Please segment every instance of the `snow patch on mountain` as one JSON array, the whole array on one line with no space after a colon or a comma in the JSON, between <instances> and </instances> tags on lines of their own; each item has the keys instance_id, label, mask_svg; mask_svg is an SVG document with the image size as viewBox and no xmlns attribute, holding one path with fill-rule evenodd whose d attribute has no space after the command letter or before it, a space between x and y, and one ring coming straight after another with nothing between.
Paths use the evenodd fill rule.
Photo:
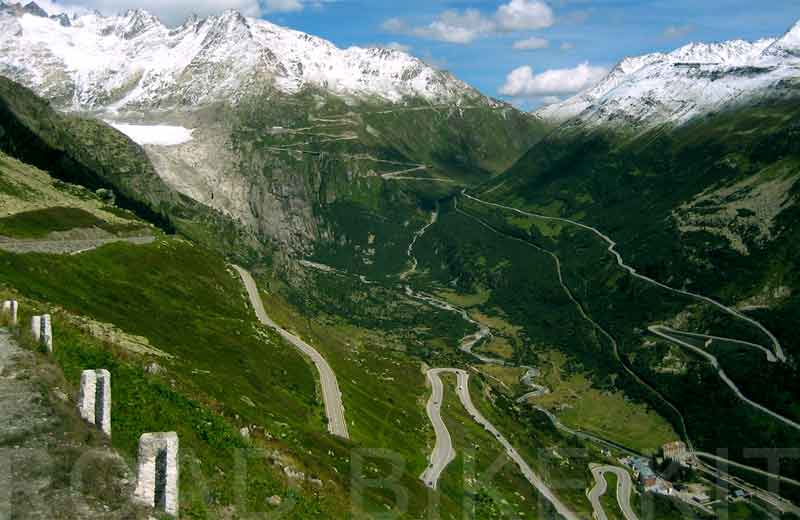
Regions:
<instances>
[{"instance_id":1,"label":"snow patch on mountain","mask_svg":"<svg viewBox=\"0 0 800 520\"><path fill-rule=\"evenodd\" d=\"M120 16L107 17L94 13L70 17L67 24L51 18L4 10L0 14L0 73L24 84L63 107L75 110L161 108L202 105L222 101L231 103L269 83L284 93L294 93L308 84L339 95L357 98L375 98L396 103L409 96L421 97L431 102L457 103L461 100L480 96L477 92L448 73L442 72L403 52L388 49L360 48L339 49L328 41L230 11L204 19L193 17L177 28L169 28L146 11L132 10Z\"/></svg>"},{"instance_id":2,"label":"snow patch on mountain","mask_svg":"<svg viewBox=\"0 0 800 520\"><path fill-rule=\"evenodd\" d=\"M753 42L735 40L719 43L691 43L669 53L655 53L642 56L625 58L599 84L564 101L539 109L536 114L552 122L579 121L584 124L596 125L645 128L664 123L682 124L695 117L734 103L755 99L761 96L779 94L787 90L786 81L800 77L800 22L780 39L765 39Z\"/></svg>"},{"instance_id":3,"label":"snow patch on mountain","mask_svg":"<svg viewBox=\"0 0 800 520\"><path fill-rule=\"evenodd\" d=\"M178 126L160 125L137 125L118 123L107 121L113 127L127 136L135 142L140 145L176 146L191 141L193 130Z\"/></svg>"}]
</instances>

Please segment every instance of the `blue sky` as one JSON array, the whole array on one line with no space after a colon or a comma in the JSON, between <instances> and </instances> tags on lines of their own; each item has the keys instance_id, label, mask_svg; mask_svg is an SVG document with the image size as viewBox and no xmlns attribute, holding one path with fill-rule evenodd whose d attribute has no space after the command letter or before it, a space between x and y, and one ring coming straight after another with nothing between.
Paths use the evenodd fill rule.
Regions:
<instances>
[{"instance_id":1,"label":"blue sky","mask_svg":"<svg viewBox=\"0 0 800 520\"><path fill-rule=\"evenodd\" d=\"M70 5L98 9L110 15L131 8L144 8L158 15L168 24L178 24L192 12L203 16L234 8L250 16L260 16L276 23L329 39L340 47L400 44L412 54L453 73L488 95L508 99L525 108L532 108L556 97L564 98L600 79L608 69L625 56L672 50L691 41L711 42L739 38L751 40L779 36L800 18L800 0L378 0L40 0L45 7ZM503 87L512 71L516 71L517 84L537 84L536 88L522 93ZM515 49L515 43L528 40L527 50Z\"/></svg>"},{"instance_id":2,"label":"blue sky","mask_svg":"<svg viewBox=\"0 0 800 520\"><path fill-rule=\"evenodd\" d=\"M392 33L381 27L387 19L399 17L412 29L429 25L448 10L477 9L487 19L508 1L486 0L406 0L402 2L377 0L338 0L315 6L306 6L302 11L265 14L266 19L332 40L339 46L384 44L394 42L409 46L411 53L445 68L489 95L500 97L499 90L511 70L528 65L537 74L550 69L570 69L587 61L592 66L609 68L625 56L671 50L691 41L718 41L736 38L751 39L780 35L800 18L800 0L552 0L547 3L555 16L552 25L538 29L493 33L478 37L469 43L448 43L409 33ZM546 48L520 51L513 48L514 42L536 36L549 42ZM541 103L539 98L516 100L521 104L532 106Z\"/></svg>"}]
</instances>

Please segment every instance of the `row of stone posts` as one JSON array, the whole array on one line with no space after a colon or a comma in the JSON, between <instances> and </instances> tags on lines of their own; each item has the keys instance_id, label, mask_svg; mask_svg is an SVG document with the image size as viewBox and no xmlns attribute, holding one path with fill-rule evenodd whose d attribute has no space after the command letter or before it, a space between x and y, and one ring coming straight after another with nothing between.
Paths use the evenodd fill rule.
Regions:
<instances>
[{"instance_id":1,"label":"row of stone posts","mask_svg":"<svg viewBox=\"0 0 800 520\"><path fill-rule=\"evenodd\" d=\"M45 347L48 352L53 352L53 346L52 320L50 314L45 314L38 316L33 316L31 320L31 333L36 342ZM8 316L11 325L17 325L19 317L19 306L17 300L7 300L3 301L1 311L3 315Z\"/></svg>"},{"instance_id":2,"label":"row of stone posts","mask_svg":"<svg viewBox=\"0 0 800 520\"><path fill-rule=\"evenodd\" d=\"M48 352L53 352L53 346L52 321L50 313L45 315L33 316L31 320L31 332L32 336L36 342L45 347ZM15 300L7 300L2 302L2 306L0 310L4 316L8 316L11 325L15 327L18 323L19 303Z\"/></svg>"},{"instance_id":3,"label":"row of stone posts","mask_svg":"<svg viewBox=\"0 0 800 520\"><path fill-rule=\"evenodd\" d=\"M177 517L179 509L179 467L178 458L179 442L176 432L146 433L141 435L139 443L137 484L134 494L134 500L142 504L170 515ZM81 375L78 409L80 416L86 421L96 427L106 435L111 437L111 374L107 369L84 370ZM31 333L36 342L46 348L47 352L53 353L52 315L44 314L31 317ZM11 325L18 325L18 301L8 300L3 302L0 311L9 317Z\"/></svg>"},{"instance_id":4,"label":"row of stone posts","mask_svg":"<svg viewBox=\"0 0 800 520\"><path fill-rule=\"evenodd\" d=\"M178 455L179 443L177 434L173 432L166 433L145 433L140 437L138 459L137 484L134 494L134 501L176 517L179 509L179 474ZM100 369L82 371L78 408L81 417L107 435L111 437L111 376L109 370Z\"/></svg>"}]
</instances>

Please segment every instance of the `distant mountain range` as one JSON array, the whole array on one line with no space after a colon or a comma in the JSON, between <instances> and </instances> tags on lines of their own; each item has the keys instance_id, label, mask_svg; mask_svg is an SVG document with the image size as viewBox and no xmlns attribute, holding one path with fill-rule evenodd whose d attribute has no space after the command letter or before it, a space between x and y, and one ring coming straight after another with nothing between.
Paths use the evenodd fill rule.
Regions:
<instances>
[{"instance_id":1,"label":"distant mountain range","mask_svg":"<svg viewBox=\"0 0 800 520\"><path fill-rule=\"evenodd\" d=\"M295 93L306 85L311 85L341 96L397 102L406 97L418 97L430 102L454 104L483 96L460 80L405 53L383 48L338 48L326 40L275 25L264 20L244 17L234 10L206 18L189 17L180 27L167 27L156 17L143 10L130 10L120 16L104 16L97 14L50 16L34 2L27 4L0 4L0 73L28 86L61 106L75 110L114 109L203 105L224 100L236 100L267 83L288 94Z\"/></svg>"},{"instance_id":2,"label":"distant mountain range","mask_svg":"<svg viewBox=\"0 0 800 520\"><path fill-rule=\"evenodd\" d=\"M169 27L144 10L130 10L119 16L104 16L98 13L51 17L35 3L0 5L0 73L45 99L58 111L103 119L144 147L159 179L181 194L226 215L263 241L280 244L280 249L304 252L355 247L355 235L368 242L369 229L386 221L402 224L380 213L392 205L378 198L387 197L397 204L398 196L369 186L381 183L382 176L405 172L441 179L436 182L418 182L407 188L426 194L457 189L459 183L479 182L507 168L548 131L539 118L486 96L451 75L403 52L380 48L339 48L323 39L229 11L206 18L191 17L178 27ZM367 221L345 232L341 226L351 225L354 211ZM382 231L380 236L393 244L398 242ZM325 214L337 206L338 215ZM403 203L415 205L413 197Z\"/></svg>"},{"instance_id":3,"label":"distant mountain range","mask_svg":"<svg viewBox=\"0 0 800 520\"><path fill-rule=\"evenodd\" d=\"M735 40L719 43L691 43L670 53L656 53L626 58L616 66L606 78L597 85L565 101L542 108L536 113L543 118L558 123L573 119L584 124L618 127L647 127L663 123L683 123L697 116L768 96L786 96L800 81L800 21L779 39L764 39L753 42Z\"/></svg>"}]
</instances>

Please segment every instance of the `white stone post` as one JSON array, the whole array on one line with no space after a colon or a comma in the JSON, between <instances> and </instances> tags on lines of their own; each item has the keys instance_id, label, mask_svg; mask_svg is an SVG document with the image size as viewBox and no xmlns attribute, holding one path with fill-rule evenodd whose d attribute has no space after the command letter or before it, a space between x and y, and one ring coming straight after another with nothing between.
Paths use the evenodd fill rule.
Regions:
<instances>
[{"instance_id":1,"label":"white stone post","mask_svg":"<svg viewBox=\"0 0 800 520\"><path fill-rule=\"evenodd\" d=\"M111 436L111 377L108 370L101 369L99 370L87 370L82 372L78 407L81 417L88 422L96 426L106 435Z\"/></svg>"},{"instance_id":2,"label":"white stone post","mask_svg":"<svg viewBox=\"0 0 800 520\"><path fill-rule=\"evenodd\" d=\"M41 316L33 316L31 320L31 333L35 341L38 343L41 341Z\"/></svg>"},{"instance_id":3,"label":"white stone post","mask_svg":"<svg viewBox=\"0 0 800 520\"><path fill-rule=\"evenodd\" d=\"M46 314L41 316L40 326L41 324L40 340L41 344L46 347L47 352L52 353L53 351L53 346L52 327L51 316L48 314Z\"/></svg>"},{"instance_id":4,"label":"white stone post","mask_svg":"<svg viewBox=\"0 0 800 520\"><path fill-rule=\"evenodd\" d=\"M9 315L11 325L17 325L18 321L18 301L14 300L3 301L2 308L3 313Z\"/></svg>"},{"instance_id":5,"label":"white stone post","mask_svg":"<svg viewBox=\"0 0 800 520\"><path fill-rule=\"evenodd\" d=\"M145 433L140 438L139 445L137 486L133 496L135 500L149 507L162 511L177 518L179 509L179 478L178 455L179 443L177 434L173 432L166 433Z\"/></svg>"}]
</instances>

